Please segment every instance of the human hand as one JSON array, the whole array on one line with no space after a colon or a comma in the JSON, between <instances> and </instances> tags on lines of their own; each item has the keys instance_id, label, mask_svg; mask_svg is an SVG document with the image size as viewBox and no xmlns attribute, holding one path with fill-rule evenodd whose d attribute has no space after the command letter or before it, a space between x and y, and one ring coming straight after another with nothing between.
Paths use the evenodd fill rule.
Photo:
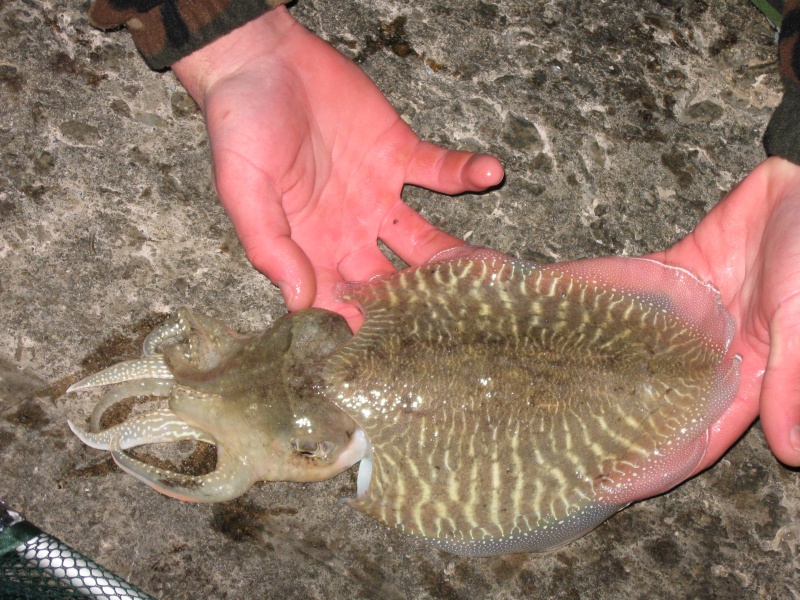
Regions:
<instances>
[{"instance_id":1,"label":"human hand","mask_svg":"<svg viewBox=\"0 0 800 600\"><path fill-rule=\"evenodd\" d=\"M685 268L720 290L722 301L737 323L731 351L742 356L740 388L733 404L712 428L707 453L697 471L707 468L731 447L760 413L764 433L775 456L787 465L800 466L800 167L781 158L774 157L766 160L725 197L700 223L692 233L670 249L649 256L668 264Z\"/></svg>"},{"instance_id":2,"label":"human hand","mask_svg":"<svg viewBox=\"0 0 800 600\"><path fill-rule=\"evenodd\" d=\"M406 183L448 194L482 190L501 182L504 169L494 157L444 149L421 140L399 116L378 89L355 64L297 23L281 6L175 63L172 69L204 112L210 140L217 191L252 264L279 286L290 311L313 305L341 312L355 329L362 318L353 305L337 303L333 295L337 282L365 279L395 270L376 245L379 238L409 265L419 265L440 251L465 243L435 228L403 202L399 194Z\"/></svg>"}]
</instances>

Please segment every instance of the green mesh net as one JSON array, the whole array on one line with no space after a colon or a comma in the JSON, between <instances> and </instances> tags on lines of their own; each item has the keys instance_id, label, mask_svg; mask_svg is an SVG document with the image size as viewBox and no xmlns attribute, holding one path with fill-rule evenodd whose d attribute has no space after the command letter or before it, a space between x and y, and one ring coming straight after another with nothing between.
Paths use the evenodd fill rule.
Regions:
<instances>
[{"instance_id":1,"label":"green mesh net","mask_svg":"<svg viewBox=\"0 0 800 600\"><path fill-rule=\"evenodd\" d=\"M153 600L151 596L147 595L50 535L43 532L12 511L6 511L0 504L0 600L55 600L77 598L91 598L99 600Z\"/></svg>"},{"instance_id":2,"label":"green mesh net","mask_svg":"<svg viewBox=\"0 0 800 600\"><path fill-rule=\"evenodd\" d=\"M0 600L25 600L29 599L56 600L80 597L79 592L45 571L38 568L24 557L24 553L16 551L22 544L18 544L15 548L8 548L6 552L0 556ZM17 536L24 532L16 531ZM5 545L10 545L10 541Z\"/></svg>"}]
</instances>

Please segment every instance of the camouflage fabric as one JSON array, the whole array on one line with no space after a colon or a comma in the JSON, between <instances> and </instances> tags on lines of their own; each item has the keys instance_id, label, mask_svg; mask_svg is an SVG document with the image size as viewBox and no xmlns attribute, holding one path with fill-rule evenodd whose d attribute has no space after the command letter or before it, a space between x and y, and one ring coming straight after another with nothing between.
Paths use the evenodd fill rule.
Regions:
<instances>
[{"instance_id":1,"label":"camouflage fabric","mask_svg":"<svg viewBox=\"0 0 800 600\"><path fill-rule=\"evenodd\" d=\"M785 4L779 39L779 67L784 86L784 95L781 103L773 115L764 136L764 146L768 155L780 156L800 165L800 0L788 0Z\"/></svg>"},{"instance_id":2,"label":"camouflage fabric","mask_svg":"<svg viewBox=\"0 0 800 600\"><path fill-rule=\"evenodd\" d=\"M89 15L93 23L101 29L111 29L125 26L132 34L137 47L150 67L154 69L165 69L176 61L277 6L285 3L289 0L95 0L91 7Z\"/></svg>"}]
</instances>

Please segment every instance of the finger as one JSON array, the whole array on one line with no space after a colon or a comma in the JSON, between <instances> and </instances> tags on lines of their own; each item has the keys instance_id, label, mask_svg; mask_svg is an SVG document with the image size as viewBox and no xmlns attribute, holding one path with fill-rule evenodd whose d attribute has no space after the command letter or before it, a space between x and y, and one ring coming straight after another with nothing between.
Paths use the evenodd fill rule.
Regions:
<instances>
[{"instance_id":1,"label":"finger","mask_svg":"<svg viewBox=\"0 0 800 600\"><path fill-rule=\"evenodd\" d=\"M470 191L481 191L499 184L505 175L500 161L489 155L453 150L447 150L429 142L421 141L415 148L406 173L406 182L415 185L446 194L457 194Z\"/></svg>"},{"instance_id":2,"label":"finger","mask_svg":"<svg viewBox=\"0 0 800 600\"><path fill-rule=\"evenodd\" d=\"M758 418L759 408L759 399L762 387L765 362L740 334L734 337L728 352L730 356L737 355L743 358L740 367L739 384L735 399L725 411L709 429L709 439L706 453L701 462L693 473L697 473L716 463L742 436Z\"/></svg>"},{"instance_id":3,"label":"finger","mask_svg":"<svg viewBox=\"0 0 800 600\"><path fill-rule=\"evenodd\" d=\"M791 466L800 466L800 298L796 297L795 303L785 303L776 312L770 324L770 351L762 389L760 413L764 432L771 449L780 461Z\"/></svg>"},{"instance_id":4,"label":"finger","mask_svg":"<svg viewBox=\"0 0 800 600\"><path fill-rule=\"evenodd\" d=\"M709 440L705 455L693 473L698 473L708 468L714 464L737 442L753 423L757 417L757 403L745 397L737 397L737 399L709 429Z\"/></svg>"},{"instance_id":5,"label":"finger","mask_svg":"<svg viewBox=\"0 0 800 600\"><path fill-rule=\"evenodd\" d=\"M360 327L364 319L363 314L357 305L350 302L341 302L340 295L344 281L337 271L325 267L317 269L317 281L319 293L316 298L314 305L319 308L323 308L337 313L343 316L346 320L352 331L356 332Z\"/></svg>"},{"instance_id":6,"label":"finger","mask_svg":"<svg viewBox=\"0 0 800 600\"><path fill-rule=\"evenodd\" d=\"M317 293L314 269L309 259L303 251L291 238L291 230L280 201L280 195L266 179L252 169L243 168L225 169L225 161L218 161L216 172L217 191L248 257L253 266L264 274L280 289L289 310L293 311L311 306Z\"/></svg>"},{"instance_id":7,"label":"finger","mask_svg":"<svg viewBox=\"0 0 800 600\"><path fill-rule=\"evenodd\" d=\"M287 235L274 235L269 227L259 227L259 223L248 222L236 228L238 236L242 242L246 255L255 268L266 275L280 290L289 311L295 311L310 307L314 302L317 288L314 270L303 250Z\"/></svg>"},{"instance_id":8,"label":"finger","mask_svg":"<svg viewBox=\"0 0 800 600\"><path fill-rule=\"evenodd\" d=\"M465 242L435 227L401 200L396 205L388 212L379 230L379 238L406 263L412 266L417 266L426 262L432 257L441 251L466 244Z\"/></svg>"}]
</instances>

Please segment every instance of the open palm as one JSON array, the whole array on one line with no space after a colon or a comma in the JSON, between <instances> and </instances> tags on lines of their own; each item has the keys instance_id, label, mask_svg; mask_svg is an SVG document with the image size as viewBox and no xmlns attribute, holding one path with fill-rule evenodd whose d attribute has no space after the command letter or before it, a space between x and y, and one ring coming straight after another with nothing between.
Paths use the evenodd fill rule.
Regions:
<instances>
[{"instance_id":1,"label":"open palm","mask_svg":"<svg viewBox=\"0 0 800 600\"><path fill-rule=\"evenodd\" d=\"M763 429L772 450L779 460L794 466L800 465L800 167L780 158L769 158L735 188L707 215L690 235L668 250L650 256L663 262L688 269L720 291L722 301L734 318L737 330L730 351L742 355L741 384L734 403L712 430L708 452L698 471L712 464L733 444L760 413Z\"/></svg>"},{"instance_id":2,"label":"open palm","mask_svg":"<svg viewBox=\"0 0 800 600\"><path fill-rule=\"evenodd\" d=\"M365 279L394 269L376 245L378 238L410 265L420 264L441 250L464 243L434 227L404 203L399 195L406 182L448 194L481 190L500 182L504 170L494 157L444 149L423 141L401 119L371 80L351 61L297 23L282 6L175 64L173 69L204 111L210 138L217 191L251 262L280 287L290 311L314 305L337 310L355 327L361 319L354 307L335 303L336 282Z\"/></svg>"},{"instance_id":3,"label":"open palm","mask_svg":"<svg viewBox=\"0 0 800 600\"><path fill-rule=\"evenodd\" d=\"M439 251L465 243L437 229L401 201L400 192L406 182L450 194L484 189L502 180L502 166L492 157L448 150L421 141L399 117L373 83L353 63L295 22L281 6L174 64L173 69L205 113L211 143L217 190L252 263L280 287L290 311L314 304L341 312L355 329L361 321L354 307L337 303L334 293L338 281L363 280L394 269L376 246L379 238L409 264L420 265ZM773 452L785 463L800 466L800 167L773 157L762 164L712 210L689 236L668 250L654 254L652 258L687 269L720 290L722 300L737 322L731 351L742 355L742 380L735 402L711 431L709 449L698 471L716 461L759 415Z\"/></svg>"}]
</instances>

